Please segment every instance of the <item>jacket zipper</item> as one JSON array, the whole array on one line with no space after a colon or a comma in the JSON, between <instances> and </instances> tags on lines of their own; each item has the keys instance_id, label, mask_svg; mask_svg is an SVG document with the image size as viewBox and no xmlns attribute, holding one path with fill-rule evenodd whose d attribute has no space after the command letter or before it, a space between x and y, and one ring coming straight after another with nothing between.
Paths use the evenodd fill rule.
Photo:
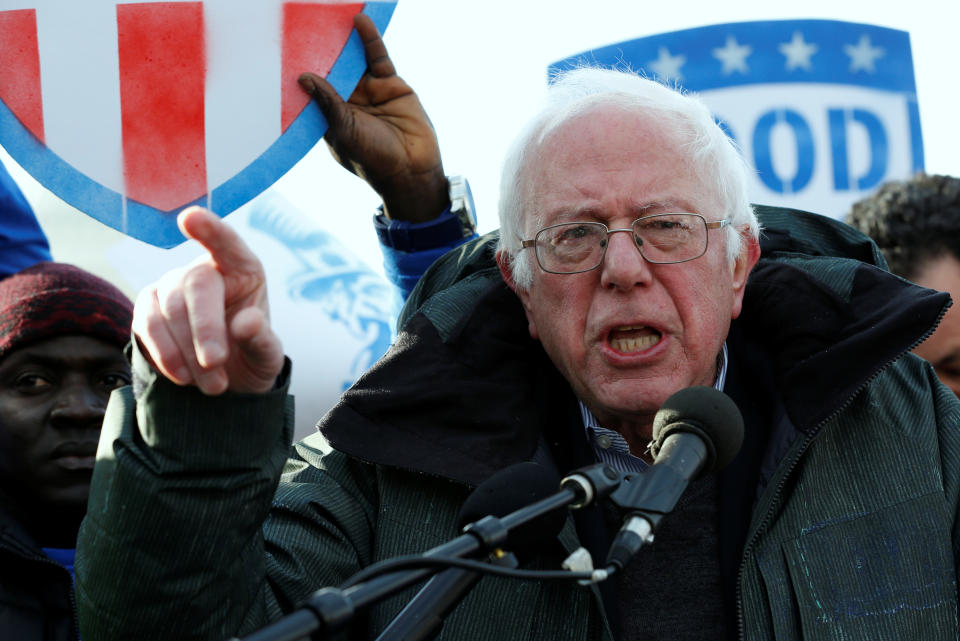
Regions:
<instances>
[{"instance_id":1,"label":"jacket zipper","mask_svg":"<svg viewBox=\"0 0 960 641\"><path fill-rule=\"evenodd\" d=\"M924 341L937 329L951 303L948 301L941 309L937 318L930 328L905 350L875 370L835 411L818 423L804 437L795 454L774 490L774 494L762 520L745 546L738 570L736 586L736 597L738 640L745 641L744 620L742 597L742 584L744 569L747 559L752 552L757 540L769 524L775 511L779 507L783 488L811 443L825 424L844 411L860 393L891 365Z\"/></svg>"},{"instance_id":2,"label":"jacket zipper","mask_svg":"<svg viewBox=\"0 0 960 641\"><path fill-rule=\"evenodd\" d=\"M73 629L73 639L79 641L80 637L77 607L73 578L65 567L45 556L34 554L26 556L23 550L18 550L11 547L2 541L0 541L0 549L4 549L15 555L28 560L57 568L60 571L66 573L70 582L69 596L71 608Z\"/></svg>"}]
</instances>

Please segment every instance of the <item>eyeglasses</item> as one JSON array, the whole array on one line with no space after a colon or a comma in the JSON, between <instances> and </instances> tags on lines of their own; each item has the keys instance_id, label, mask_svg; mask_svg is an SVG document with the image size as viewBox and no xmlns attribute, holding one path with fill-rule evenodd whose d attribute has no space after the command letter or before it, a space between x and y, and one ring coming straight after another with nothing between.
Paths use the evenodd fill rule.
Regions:
<instances>
[{"instance_id":1,"label":"eyeglasses","mask_svg":"<svg viewBox=\"0 0 960 641\"><path fill-rule=\"evenodd\" d=\"M610 229L600 222L576 222L553 225L540 230L534 239L521 241L521 249L534 247L539 266L546 272L560 274L581 273L595 269L603 262L610 235L616 232L630 232L643 259L654 264L670 264L691 261L703 255L708 248L708 229L719 229L731 224L729 219L709 223L702 215L689 213L666 213L641 217L634 221L630 228Z\"/></svg>"}]
</instances>

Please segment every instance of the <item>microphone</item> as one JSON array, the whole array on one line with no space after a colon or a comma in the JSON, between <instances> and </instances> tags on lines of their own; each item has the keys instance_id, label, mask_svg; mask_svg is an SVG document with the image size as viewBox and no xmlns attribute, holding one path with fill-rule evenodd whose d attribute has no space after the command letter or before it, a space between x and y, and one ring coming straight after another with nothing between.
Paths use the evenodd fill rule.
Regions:
<instances>
[{"instance_id":1,"label":"microphone","mask_svg":"<svg viewBox=\"0 0 960 641\"><path fill-rule=\"evenodd\" d=\"M615 538L607 558L607 564L621 570L643 545L653 541L653 534L664 515L671 511L690 481L710 472L719 470L729 464L739 451L743 440L743 420L738 408L728 396L712 387L691 387L676 392L666 400L654 419L651 449L655 464L642 474L627 478L611 496L611 501L627 512L622 528Z\"/></svg>"},{"instance_id":2,"label":"microphone","mask_svg":"<svg viewBox=\"0 0 960 641\"><path fill-rule=\"evenodd\" d=\"M467 498L460 510L458 520L461 529L489 515L502 517L526 507L554 494L560 484L559 478L542 465L534 462L522 462L501 469L477 487ZM512 529L508 535L506 547L523 549L540 543L545 539L557 535L562 528L566 518L566 511L554 510Z\"/></svg>"},{"instance_id":3,"label":"microphone","mask_svg":"<svg viewBox=\"0 0 960 641\"><path fill-rule=\"evenodd\" d=\"M432 638L438 634L445 618L481 577L480 573L458 568L449 568L433 576L378 637L377 641L418 641ZM501 517L534 503L553 494L560 481L542 466L532 462L523 462L505 468L495 473L471 493L461 508L458 519L462 528L488 515ZM559 535L566 517L565 511L555 510L509 531L505 547L523 549ZM518 562L512 553L506 554L499 551L494 556L494 563L517 568Z\"/></svg>"}]
</instances>

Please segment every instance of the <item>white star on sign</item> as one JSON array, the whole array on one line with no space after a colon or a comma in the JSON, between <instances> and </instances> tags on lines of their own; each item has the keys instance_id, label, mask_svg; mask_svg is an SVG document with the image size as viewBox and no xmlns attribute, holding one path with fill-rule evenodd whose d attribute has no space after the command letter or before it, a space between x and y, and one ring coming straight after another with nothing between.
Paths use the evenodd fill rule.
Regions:
<instances>
[{"instance_id":1,"label":"white star on sign","mask_svg":"<svg viewBox=\"0 0 960 641\"><path fill-rule=\"evenodd\" d=\"M844 51L851 58L850 73L863 70L869 73L875 73L875 61L885 55L885 50L880 47L875 47L871 46L869 35L862 35L856 45L844 45Z\"/></svg>"},{"instance_id":2,"label":"white star on sign","mask_svg":"<svg viewBox=\"0 0 960 641\"><path fill-rule=\"evenodd\" d=\"M798 31L793 34L792 40L788 43L783 43L778 46L778 50L786 57L786 70L790 71L797 68L801 68L808 71L811 70L811 57L818 51L818 46L813 44L806 43L801 33Z\"/></svg>"},{"instance_id":3,"label":"white star on sign","mask_svg":"<svg viewBox=\"0 0 960 641\"><path fill-rule=\"evenodd\" d=\"M665 80L682 80L683 76L680 70L686 61L686 56L682 55L671 56L667 47L659 47L657 60L649 62L647 66L654 71L656 75Z\"/></svg>"},{"instance_id":4,"label":"white star on sign","mask_svg":"<svg viewBox=\"0 0 960 641\"><path fill-rule=\"evenodd\" d=\"M746 74L749 70L745 60L752 52L752 48L748 45L739 45L734 36L727 36L725 47L719 48L713 48L712 55L723 63L722 72L726 76L736 71Z\"/></svg>"}]
</instances>

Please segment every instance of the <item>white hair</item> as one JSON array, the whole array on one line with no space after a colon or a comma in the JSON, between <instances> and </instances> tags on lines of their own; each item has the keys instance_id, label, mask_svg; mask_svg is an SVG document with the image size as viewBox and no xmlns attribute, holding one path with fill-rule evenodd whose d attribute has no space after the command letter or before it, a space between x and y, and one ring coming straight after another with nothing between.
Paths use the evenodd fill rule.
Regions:
<instances>
[{"instance_id":1,"label":"white hair","mask_svg":"<svg viewBox=\"0 0 960 641\"><path fill-rule=\"evenodd\" d=\"M690 153L698 174L717 195L725 218L733 222L727 229L727 256L732 263L742 248L741 228L747 227L754 238L759 236L759 225L747 195L748 168L734 143L719 126L699 98L675 90L631 72L586 67L569 71L557 76L550 85L542 108L527 124L513 143L503 163L499 204L500 234L498 249L511 265L514 282L522 289L527 289L532 282L535 260L530 252L520 252L520 240L532 236L542 224L534 203L530 202L528 176L531 164L537 161L538 151L550 134L562 127L575 117L596 106L613 105L638 114L655 114L667 134Z\"/></svg>"}]
</instances>

